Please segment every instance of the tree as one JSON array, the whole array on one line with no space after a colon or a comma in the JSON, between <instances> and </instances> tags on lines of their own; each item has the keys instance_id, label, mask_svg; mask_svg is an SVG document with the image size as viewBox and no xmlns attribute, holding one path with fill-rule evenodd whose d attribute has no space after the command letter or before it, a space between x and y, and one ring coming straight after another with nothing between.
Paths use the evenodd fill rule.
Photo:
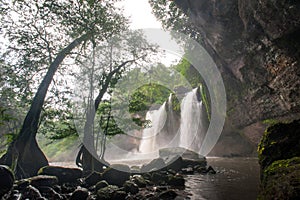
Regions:
<instances>
[{"instance_id":1,"label":"tree","mask_svg":"<svg viewBox=\"0 0 300 200\"><path fill-rule=\"evenodd\" d=\"M163 27L168 30L172 30L173 31L182 33L187 35L199 42L201 42L201 35L198 31L197 33L197 28L191 23L186 15L183 11L184 10L179 9L176 4L181 4L182 2L178 0L171 1L167 0L149 0L150 5L154 14L158 20L162 22ZM187 10L185 10L185 12L190 12ZM181 39L183 38L178 38Z\"/></svg>"},{"instance_id":2,"label":"tree","mask_svg":"<svg viewBox=\"0 0 300 200\"><path fill-rule=\"evenodd\" d=\"M66 59L76 59L72 53L83 54L90 50L90 46L99 41L105 40L126 27L124 18L116 12L113 6L113 0L104 0L100 2L88 1L73 1L69 0L60 2L56 2L48 0L33 1L25 0L0 5L8 10L1 25L4 29L10 44L7 48L5 61L11 64L15 70L30 74L38 72L43 77L43 69L47 72L41 81L32 101L30 108L24 120L21 130L17 137L10 145L6 153L1 159L1 163L11 166L15 171L17 178L29 177L35 175L40 168L48 164L47 160L36 141L36 134L38 129L40 116L47 92L50 85L56 72Z\"/></svg>"},{"instance_id":3,"label":"tree","mask_svg":"<svg viewBox=\"0 0 300 200\"><path fill-rule=\"evenodd\" d=\"M85 75L80 85L86 88L84 91L89 91L86 97L87 101L83 103L86 105L86 113L83 131L83 144L76 159L76 163L87 173L94 170L101 171L104 164L108 164L103 160L104 156L106 135L109 128L110 121L113 120L110 114L110 106L105 121L102 115L101 121L107 122L100 138L102 141L98 142L99 135L95 133L95 129L102 128L100 123L100 127L95 126L95 122L96 114L100 104L102 101L105 94L110 94L114 86L121 77L133 68L132 65L135 64L135 66L147 61L150 56L156 52L156 48L152 45L150 45L144 37L142 31L126 31L116 37L111 38L109 41L98 44L98 49L94 48L92 55L86 62L84 72ZM95 147L95 140L96 144L101 144L100 156L98 154L97 149L97 145ZM97 158L101 160L100 163Z\"/></svg>"}]
</instances>

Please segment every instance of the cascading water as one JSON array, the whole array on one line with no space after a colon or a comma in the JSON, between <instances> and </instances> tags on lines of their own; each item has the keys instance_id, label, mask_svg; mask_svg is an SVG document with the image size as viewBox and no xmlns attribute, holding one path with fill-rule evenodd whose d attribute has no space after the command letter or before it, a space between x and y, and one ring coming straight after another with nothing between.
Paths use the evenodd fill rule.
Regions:
<instances>
[{"instance_id":1,"label":"cascading water","mask_svg":"<svg viewBox=\"0 0 300 200\"><path fill-rule=\"evenodd\" d=\"M160 133L163 128L165 124L167 115L166 108L166 103L165 103L157 110L152 110L147 112L146 116L146 120L148 120L151 122L150 127L143 130L141 143L139 149L140 153L150 153L155 151L157 146L156 143L156 136Z\"/></svg>"},{"instance_id":2,"label":"cascading water","mask_svg":"<svg viewBox=\"0 0 300 200\"><path fill-rule=\"evenodd\" d=\"M168 101L161 106L159 110L148 111L146 118L152 122L151 128L144 129L143 134L143 138L141 141L139 149L143 153L150 153L158 150L158 148L170 147L174 147L179 146L199 153L206 132L204 127L203 118L207 116L204 115L205 110L201 100L198 100L197 94L199 94L198 88L195 88L185 96L182 100L180 107L181 111L179 117L177 112L175 113L172 106L172 94L169 96Z\"/></svg>"},{"instance_id":3,"label":"cascading water","mask_svg":"<svg viewBox=\"0 0 300 200\"><path fill-rule=\"evenodd\" d=\"M202 101L198 101L197 92L197 88L192 91L188 93L184 99L182 100L181 107L181 116L180 133L180 137L179 146L199 153L205 134L203 123L203 106Z\"/></svg>"}]
</instances>

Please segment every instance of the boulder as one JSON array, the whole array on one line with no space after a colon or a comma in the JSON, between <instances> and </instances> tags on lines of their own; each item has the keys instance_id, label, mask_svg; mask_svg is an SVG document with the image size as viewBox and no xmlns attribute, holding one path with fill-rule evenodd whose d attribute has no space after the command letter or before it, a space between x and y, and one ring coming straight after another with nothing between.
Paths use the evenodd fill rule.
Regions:
<instances>
[{"instance_id":1,"label":"boulder","mask_svg":"<svg viewBox=\"0 0 300 200\"><path fill-rule=\"evenodd\" d=\"M155 159L151 161L147 164L143 165L141 168L141 172L143 173L147 172L154 171L164 168L166 165L164 161L164 159L160 158L156 158L158 159Z\"/></svg>"},{"instance_id":2,"label":"boulder","mask_svg":"<svg viewBox=\"0 0 300 200\"><path fill-rule=\"evenodd\" d=\"M165 171L156 171L158 172L153 172L152 175L151 179L153 182L154 183L157 185L161 185L165 184L168 180L168 173Z\"/></svg>"},{"instance_id":3,"label":"boulder","mask_svg":"<svg viewBox=\"0 0 300 200\"><path fill-rule=\"evenodd\" d=\"M259 162L263 171L267 167L275 161L279 160L288 159L298 156L299 158L300 154L300 120L296 120L290 123L278 123L274 125L267 128L259 145L258 150Z\"/></svg>"},{"instance_id":4,"label":"boulder","mask_svg":"<svg viewBox=\"0 0 300 200\"><path fill-rule=\"evenodd\" d=\"M119 191L119 187L112 185L110 185L97 191L97 200L110 200L114 198L116 194L117 191Z\"/></svg>"},{"instance_id":5,"label":"boulder","mask_svg":"<svg viewBox=\"0 0 300 200\"><path fill-rule=\"evenodd\" d=\"M43 198L39 190L36 188L30 185L26 188L26 189L24 193L24 198L27 199L39 199Z\"/></svg>"},{"instance_id":6,"label":"boulder","mask_svg":"<svg viewBox=\"0 0 300 200\"><path fill-rule=\"evenodd\" d=\"M58 178L55 176L39 175L31 178L29 178L29 180L30 184L35 187L39 188L40 187L46 186L51 187L57 184L58 184Z\"/></svg>"},{"instance_id":7,"label":"boulder","mask_svg":"<svg viewBox=\"0 0 300 200\"><path fill-rule=\"evenodd\" d=\"M116 185L120 187L130 178L130 170L129 166L120 164L113 164L103 172L102 176L103 180L107 181L109 185Z\"/></svg>"},{"instance_id":8,"label":"boulder","mask_svg":"<svg viewBox=\"0 0 300 200\"><path fill-rule=\"evenodd\" d=\"M137 194L139 192L139 188L137 184L136 184L132 181L126 181L123 186L124 187L124 191L131 194Z\"/></svg>"},{"instance_id":9,"label":"boulder","mask_svg":"<svg viewBox=\"0 0 300 200\"><path fill-rule=\"evenodd\" d=\"M93 172L87 176L84 180L85 185L88 187L95 185L100 181L102 180L102 174L98 172Z\"/></svg>"},{"instance_id":10,"label":"boulder","mask_svg":"<svg viewBox=\"0 0 300 200\"><path fill-rule=\"evenodd\" d=\"M191 159L196 160L205 158L204 156L200 155L197 153L193 151L180 147L174 147L170 148L165 148L159 149L159 156L162 157L167 157L173 155L178 155L182 157L184 159Z\"/></svg>"},{"instance_id":11,"label":"boulder","mask_svg":"<svg viewBox=\"0 0 300 200\"><path fill-rule=\"evenodd\" d=\"M97 192L98 190L106 187L110 184L107 183L107 181L103 180L99 182L98 182L95 187L96 189Z\"/></svg>"},{"instance_id":12,"label":"boulder","mask_svg":"<svg viewBox=\"0 0 300 200\"><path fill-rule=\"evenodd\" d=\"M174 199L179 195L173 190L168 190L163 192L162 192L158 195L158 199L163 200L169 200Z\"/></svg>"},{"instance_id":13,"label":"boulder","mask_svg":"<svg viewBox=\"0 0 300 200\"><path fill-rule=\"evenodd\" d=\"M180 171L184 166L183 164L183 160L181 156L179 155L170 155L166 157L164 157L164 160L166 164L166 169L170 170L174 170L176 172Z\"/></svg>"},{"instance_id":14,"label":"boulder","mask_svg":"<svg viewBox=\"0 0 300 200\"><path fill-rule=\"evenodd\" d=\"M289 123L278 123L271 126L267 128L259 145L258 149L258 153L259 161L261 169L261 188L259 196L259 199L295 199L299 198L300 194L300 147L300 120L296 120Z\"/></svg>"},{"instance_id":15,"label":"boulder","mask_svg":"<svg viewBox=\"0 0 300 200\"><path fill-rule=\"evenodd\" d=\"M77 188L72 194L69 200L85 200L87 199L89 195L89 191L85 188Z\"/></svg>"},{"instance_id":16,"label":"boulder","mask_svg":"<svg viewBox=\"0 0 300 200\"><path fill-rule=\"evenodd\" d=\"M172 176L174 175L169 175L168 184L168 185L173 186L178 186L176 187L185 186L185 180L183 176L181 175L176 175Z\"/></svg>"},{"instance_id":17,"label":"boulder","mask_svg":"<svg viewBox=\"0 0 300 200\"><path fill-rule=\"evenodd\" d=\"M0 198L9 191L10 191L13 186L14 180L14 176L12 172L8 167L4 165L0 165L0 194Z\"/></svg>"},{"instance_id":18,"label":"boulder","mask_svg":"<svg viewBox=\"0 0 300 200\"><path fill-rule=\"evenodd\" d=\"M258 200L259 199L263 200L274 199L299 199L300 195L300 157L294 157L294 158L283 160L279 160L274 162L263 170L261 181L261 188Z\"/></svg>"},{"instance_id":19,"label":"boulder","mask_svg":"<svg viewBox=\"0 0 300 200\"><path fill-rule=\"evenodd\" d=\"M46 166L42 168L41 168L38 173L40 175L46 175L55 176L57 177L60 184L63 183L71 183L75 182L80 178L82 177L82 170L77 168L68 168L56 166Z\"/></svg>"},{"instance_id":20,"label":"boulder","mask_svg":"<svg viewBox=\"0 0 300 200\"><path fill-rule=\"evenodd\" d=\"M43 186L44 187L39 187L39 190L41 193L46 199L50 199L61 200L65 199L63 195L60 194L51 187L47 187Z\"/></svg>"},{"instance_id":21,"label":"boulder","mask_svg":"<svg viewBox=\"0 0 300 200\"><path fill-rule=\"evenodd\" d=\"M147 184L144 178L140 175L134 175L131 180L133 182L136 184L137 184L138 187L142 188L146 187Z\"/></svg>"}]
</instances>

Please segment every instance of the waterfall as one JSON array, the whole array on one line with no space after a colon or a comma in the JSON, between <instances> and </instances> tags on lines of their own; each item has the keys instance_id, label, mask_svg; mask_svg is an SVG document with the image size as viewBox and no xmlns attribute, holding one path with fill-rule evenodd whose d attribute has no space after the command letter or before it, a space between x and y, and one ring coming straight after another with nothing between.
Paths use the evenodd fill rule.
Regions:
<instances>
[{"instance_id":1,"label":"waterfall","mask_svg":"<svg viewBox=\"0 0 300 200\"><path fill-rule=\"evenodd\" d=\"M152 110L147 112L146 116L146 120L150 121L150 127L144 129L142 134L142 138L139 150L142 153L149 153L153 152L157 150L156 140L156 136L161 132L165 124L167 115L166 108L166 103L165 103L157 110Z\"/></svg>"},{"instance_id":2,"label":"waterfall","mask_svg":"<svg viewBox=\"0 0 300 200\"><path fill-rule=\"evenodd\" d=\"M151 127L143 130L141 143L140 144L139 151L142 153L150 153L156 151L160 148L171 147L182 147L199 153L201 148L202 143L206 133L203 122L203 118L207 115L204 114L205 110L201 100L198 100L199 93L198 88L195 88L184 97L180 105L180 115L173 110L172 101L173 95L171 94L166 102L157 110L152 110L147 112L146 119L152 122Z\"/></svg>"},{"instance_id":3,"label":"waterfall","mask_svg":"<svg viewBox=\"0 0 300 200\"><path fill-rule=\"evenodd\" d=\"M203 141L205 132L203 126L203 106L202 101L199 101L197 97L197 88L192 91L188 93L182 101L181 106L181 116L180 133L180 137L179 146L197 152L199 152Z\"/></svg>"}]
</instances>

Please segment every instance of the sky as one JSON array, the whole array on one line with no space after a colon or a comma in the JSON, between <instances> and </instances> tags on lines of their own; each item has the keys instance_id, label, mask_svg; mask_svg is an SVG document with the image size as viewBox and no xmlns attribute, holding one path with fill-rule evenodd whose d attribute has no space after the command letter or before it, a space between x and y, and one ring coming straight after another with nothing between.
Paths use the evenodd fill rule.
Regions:
<instances>
[{"instance_id":1,"label":"sky","mask_svg":"<svg viewBox=\"0 0 300 200\"><path fill-rule=\"evenodd\" d=\"M123 0L122 2L118 3L118 7L119 6L124 8L124 15L130 18L131 23L130 26L131 29L144 29L146 37L147 37L149 42L158 44L162 49L166 51L166 56L159 61L167 66L172 64L177 63L181 58L183 54L182 50L174 40L173 41L169 33L170 32L163 31L161 23L156 18L152 12L152 9L148 1L149 0Z\"/></svg>"},{"instance_id":2,"label":"sky","mask_svg":"<svg viewBox=\"0 0 300 200\"><path fill-rule=\"evenodd\" d=\"M157 21L157 20L153 14L150 5L147 0L125 0L119 4L124 7L124 14L127 16L131 16L131 22L132 20L131 27L132 29L136 29L153 28L162 28L161 23Z\"/></svg>"}]
</instances>

